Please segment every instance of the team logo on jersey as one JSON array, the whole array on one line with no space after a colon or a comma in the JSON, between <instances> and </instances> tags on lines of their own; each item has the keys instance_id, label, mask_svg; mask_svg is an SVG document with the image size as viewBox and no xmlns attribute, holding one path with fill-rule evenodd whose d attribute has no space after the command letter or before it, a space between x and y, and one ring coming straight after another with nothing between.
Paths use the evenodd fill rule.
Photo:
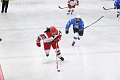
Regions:
<instances>
[{"instance_id":1,"label":"team logo on jersey","mask_svg":"<svg viewBox=\"0 0 120 80\"><path fill-rule=\"evenodd\" d=\"M76 24L76 28L79 28L78 24L77 26Z\"/></svg>"}]
</instances>

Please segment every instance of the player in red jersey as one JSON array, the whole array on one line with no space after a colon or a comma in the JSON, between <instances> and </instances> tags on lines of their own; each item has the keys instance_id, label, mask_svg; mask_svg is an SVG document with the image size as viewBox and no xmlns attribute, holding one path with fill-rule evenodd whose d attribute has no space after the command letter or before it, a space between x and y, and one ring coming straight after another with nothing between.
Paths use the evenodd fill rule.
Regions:
<instances>
[{"instance_id":1,"label":"player in red jersey","mask_svg":"<svg viewBox=\"0 0 120 80\"><path fill-rule=\"evenodd\" d=\"M71 16L74 11L76 5L77 7L79 5L79 1L77 0L68 0L68 11L67 15L71 13Z\"/></svg>"},{"instance_id":2,"label":"player in red jersey","mask_svg":"<svg viewBox=\"0 0 120 80\"><path fill-rule=\"evenodd\" d=\"M49 29L48 27L46 31L44 31L44 33L39 35L36 41L36 45L39 47L41 47L41 40L43 40L44 49L47 57L49 56L50 51L51 47L54 49L59 59L62 59L60 60L64 61L64 59L61 55L61 52L60 51L58 42L61 40L62 32L61 31L56 29L55 26L51 26Z\"/></svg>"}]
</instances>

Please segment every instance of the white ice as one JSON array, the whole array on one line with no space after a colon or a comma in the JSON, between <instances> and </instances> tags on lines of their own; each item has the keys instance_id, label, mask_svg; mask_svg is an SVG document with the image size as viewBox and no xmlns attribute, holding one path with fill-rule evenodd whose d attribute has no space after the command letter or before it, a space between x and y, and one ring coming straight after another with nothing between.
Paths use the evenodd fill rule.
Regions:
<instances>
[{"instance_id":1,"label":"white ice","mask_svg":"<svg viewBox=\"0 0 120 80\"><path fill-rule=\"evenodd\" d=\"M67 11L67 9L62 9L64 10L59 9L58 6L65 7L67 6L67 0L14 0L9 3L8 14L4 14L6 13L0 14L0 38L2 38L2 42L0 42L0 64L1 64L5 80L120 80L120 17L116 18L116 10L110 9L112 10L105 11L102 7L110 8L114 6L113 5L114 1L110 0L80 0L80 6L76 7L75 11L73 15L66 15ZM47 58L43 49L43 44L41 48L37 47L35 42L37 37L40 33L43 33L46 28L51 26L53 25L57 27L57 28L61 30L63 34L62 39L59 44L60 44L60 48L62 53L62 55L65 59L65 61L63 62L59 60L59 68L62 72L57 72L56 67L56 59L55 52L51 48L50 56ZM86 29L85 28L84 35L79 42L78 40L73 48L72 46L71 46L73 34L72 30L72 26L71 25L70 32L67 36L65 33L65 26L68 20L74 17L75 17L76 14L80 14L80 15L83 20L85 24L85 26L87 26L102 16L105 16L100 21Z\"/></svg>"}]
</instances>

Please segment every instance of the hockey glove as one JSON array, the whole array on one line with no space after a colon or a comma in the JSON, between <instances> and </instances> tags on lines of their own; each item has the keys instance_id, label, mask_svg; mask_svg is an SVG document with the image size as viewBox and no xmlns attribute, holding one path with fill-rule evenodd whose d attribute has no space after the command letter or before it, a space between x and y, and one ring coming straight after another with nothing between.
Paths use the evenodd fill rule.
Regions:
<instances>
[{"instance_id":1,"label":"hockey glove","mask_svg":"<svg viewBox=\"0 0 120 80\"><path fill-rule=\"evenodd\" d=\"M57 37L53 40L52 44L54 44L58 43L61 39Z\"/></svg>"},{"instance_id":2,"label":"hockey glove","mask_svg":"<svg viewBox=\"0 0 120 80\"><path fill-rule=\"evenodd\" d=\"M59 35L52 41L55 42L59 42L61 40L61 36Z\"/></svg>"},{"instance_id":3,"label":"hockey glove","mask_svg":"<svg viewBox=\"0 0 120 80\"><path fill-rule=\"evenodd\" d=\"M79 1L78 0L76 5L78 6L79 5Z\"/></svg>"},{"instance_id":4,"label":"hockey glove","mask_svg":"<svg viewBox=\"0 0 120 80\"><path fill-rule=\"evenodd\" d=\"M37 38L36 43L36 45L39 47L41 47L41 44L39 40Z\"/></svg>"},{"instance_id":5,"label":"hockey glove","mask_svg":"<svg viewBox=\"0 0 120 80\"><path fill-rule=\"evenodd\" d=\"M78 32L79 36L83 36L83 31L85 30L79 30Z\"/></svg>"},{"instance_id":6,"label":"hockey glove","mask_svg":"<svg viewBox=\"0 0 120 80\"><path fill-rule=\"evenodd\" d=\"M56 43L60 41L62 39L58 38L53 41L56 42Z\"/></svg>"},{"instance_id":7,"label":"hockey glove","mask_svg":"<svg viewBox=\"0 0 120 80\"><path fill-rule=\"evenodd\" d=\"M68 28L67 30L66 28L65 33L68 34L69 32Z\"/></svg>"}]
</instances>

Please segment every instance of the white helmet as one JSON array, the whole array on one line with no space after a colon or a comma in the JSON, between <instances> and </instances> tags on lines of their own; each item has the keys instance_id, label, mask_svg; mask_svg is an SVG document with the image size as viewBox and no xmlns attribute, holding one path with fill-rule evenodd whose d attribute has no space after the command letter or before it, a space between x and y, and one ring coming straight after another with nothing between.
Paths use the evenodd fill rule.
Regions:
<instances>
[{"instance_id":1,"label":"white helmet","mask_svg":"<svg viewBox=\"0 0 120 80\"><path fill-rule=\"evenodd\" d=\"M80 15L76 15L75 19L76 18L81 18Z\"/></svg>"}]
</instances>

